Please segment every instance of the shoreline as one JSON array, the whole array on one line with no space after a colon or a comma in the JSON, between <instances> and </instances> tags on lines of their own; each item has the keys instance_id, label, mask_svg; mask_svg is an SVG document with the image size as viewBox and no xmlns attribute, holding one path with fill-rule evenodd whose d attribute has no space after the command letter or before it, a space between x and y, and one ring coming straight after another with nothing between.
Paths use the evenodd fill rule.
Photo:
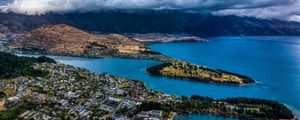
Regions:
<instances>
[{"instance_id":1,"label":"shoreline","mask_svg":"<svg viewBox=\"0 0 300 120\"><path fill-rule=\"evenodd\" d=\"M121 54L118 53L110 55L78 55L66 54L62 53L62 54L49 53L45 53L29 52L7 52L9 53L16 54L20 54L39 55L43 56L47 55L52 56L62 56L73 57L90 58L97 58L101 59L108 58L118 58L125 59L142 60L150 60L158 62L163 62L163 63L167 62L171 62L182 61L162 54L125 54L121 53Z\"/></svg>"},{"instance_id":2,"label":"shoreline","mask_svg":"<svg viewBox=\"0 0 300 120\"><path fill-rule=\"evenodd\" d=\"M268 118L268 115L272 115L276 118L289 118L293 115L289 113L290 109L289 109L279 102L271 100L264 99L246 98L234 98L218 99L202 96L195 95L190 97L175 97L170 96L171 99L166 98L167 101L157 101L157 103L163 106L167 105L171 106L170 110L180 114L181 113L189 112L194 113L201 113L213 115L230 116L235 116L243 118L243 117L248 118L256 118L255 114L246 113L236 114L237 110L233 109L226 112L221 110L225 109L223 108L228 108L235 107L245 111L246 109L240 106L240 104L248 106L253 109L261 109L260 105L273 106L274 108L267 110L274 111L270 113L264 111L260 112L256 112L267 116L260 116L260 118ZM62 64L49 64L37 64L35 68L37 68L41 70L45 68L50 70L59 69L52 66L60 66L64 69L68 68L70 71L74 71L84 73L88 76L93 76L96 74L88 70ZM144 82L138 81L131 79L126 78L108 74L102 74L98 75L103 77L108 76L108 78L116 78L120 80L123 79L125 83L129 82L127 80L134 81L132 82L146 91L143 95L154 95L154 99L155 98L165 93L163 93L148 89L144 84ZM208 105L208 107L204 107L186 106L187 103L196 104L197 106ZM162 107L156 110L166 111L166 109ZM145 104L149 104L149 102L143 100L143 103L146 102ZM279 112L281 114L276 114L274 115L273 112ZM284 114L287 110L288 117ZM212 109L216 109L216 111L209 111ZM134 88L137 86L129 85ZM187 107L186 110L181 107ZM97 76L94 80L98 80ZM56 71L60 74L62 72ZM215 106L222 106L220 107L213 107ZM282 111L281 109L286 110L286 111ZM68 74L72 76L74 74ZM43 81L42 84L46 84ZM60 75L56 77L59 78ZM169 94L164 94L167 96ZM182 109L175 109L180 108Z\"/></svg>"},{"instance_id":3,"label":"shoreline","mask_svg":"<svg viewBox=\"0 0 300 120\"><path fill-rule=\"evenodd\" d=\"M295 108L288 104L284 103L281 103L284 105L293 112L294 116L295 116L295 120L297 120L297 118L300 118L300 111L296 110Z\"/></svg>"},{"instance_id":4,"label":"shoreline","mask_svg":"<svg viewBox=\"0 0 300 120\"><path fill-rule=\"evenodd\" d=\"M193 112L187 112L185 113L176 113L173 117L172 115L172 119L169 120L175 120L173 119L177 116L184 116L189 115L187 116L194 115L203 115L212 116L216 116L228 118L232 118L243 119L262 119L258 117L256 118L251 117L247 117L240 115L228 115L217 113L209 113ZM294 114L294 117L291 119L285 119L288 120L297 120L298 118L298 116ZM289 108L288 105L287 107Z\"/></svg>"},{"instance_id":5,"label":"shoreline","mask_svg":"<svg viewBox=\"0 0 300 120\"><path fill-rule=\"evenodd\" d=\"M141 56L139 57L120 55L122 56L117 55L117 56L112 55L110 56L101 56L97 57L91 56L70 55L66 55L60 54L59 55L55 54L48 54L30 53L15 53L13 54L20 55L28 55L47 56L54 56L71 57L86 58L105 59L112 59L116 58L119 59L123 59L142 60L150 60L158 62L166 63L173 62L182 62L182 60L180 60L170 57L161 54L155 55L154 56L156 57L145 57ZM163 77L180 80L185 80L197 82L201 82L211 84L227 85L240 86L246 86L256 84L256 81L247 76L243 75L238 75L240 74L229 72L224 70L216 69L218 70L226 73L243 77L247 77L252 80L253 80L253 82L247 83L242 83L236 84L238 83L223 82L219 82L207 80L200 80L196 79L184 78L173 77L161 75L155 75L149 72L148 69L149 69L156 66L151 66L147 68L145 72L150 75L159 77ZM214 70L210 68L206 68L206 69L211 70L213 71ZM139 56L138 54L137 56Z\"/></svg>"},{"instance_id":6,"label":"shoreline","mask_svg":"<svg viewBox=\"0 0 300 120\"><path fill-rule=\"evenodd\" d=\"M174 120L174 118L179 114L175 112L172 112L172 114L170 118L167 118L167 120Z\"/></svg>"},{"instance_id":7,"label":"shoreline","mask_svg":"<svg viewBox=\"0 0 300 120\"><path fill-rule=\"evenodd\" d=\"M173 118L172 120L175 120L173 119L177 116L189 116L196 115L200 115L215 116L224 117L228 118L226 117L231 118L236 118L241 119L244 117L232 116L228 115L230 116L226 115L216 114L202 113L177 113Z\"/></svg>"},{"instance_id":8,"label":"shoreline","mask_svg":"<svg viewBox=\"0 0 300 120\"><path fill-rule=\"evenodd\" d=\"M163 43L180 42L208 42L209 40L203 38L198 36L187 34L168 34L152 33L142 34L131 33L127 34L123 34L126 36L133 39L134 40L138 42L144 43L146 44Z\"/></svg>"},{"instance_id":9,"label":"shoreline","mask_svg":"<svg viewBox=\"0 0 300 120\"><path fill-rule=\"evenodd\" d=\"M204 40L200 39L202 40L169 40L171 41L159 40L161 41L156 40L150 41L151 40L147 41L137 41L145 44L154 44L165 43L169 43L184 42L209 42L209 40L203 39Z\"/></svg>"}]
</instances>

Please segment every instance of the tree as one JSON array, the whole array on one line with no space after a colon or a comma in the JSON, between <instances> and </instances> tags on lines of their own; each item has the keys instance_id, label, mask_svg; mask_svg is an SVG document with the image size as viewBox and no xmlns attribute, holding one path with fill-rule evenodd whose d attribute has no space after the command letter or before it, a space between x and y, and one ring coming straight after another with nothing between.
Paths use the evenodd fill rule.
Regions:
<instances>
[{"instance_id":1,"label":"tree","mask_svg":"<svg viewBox=\"0 0 300 120\"><path fill-rule=\"evenodd\" d=\"M6 97L6 94L2 91L0 91L0 99Z\"/></svg>"}]
</instances>

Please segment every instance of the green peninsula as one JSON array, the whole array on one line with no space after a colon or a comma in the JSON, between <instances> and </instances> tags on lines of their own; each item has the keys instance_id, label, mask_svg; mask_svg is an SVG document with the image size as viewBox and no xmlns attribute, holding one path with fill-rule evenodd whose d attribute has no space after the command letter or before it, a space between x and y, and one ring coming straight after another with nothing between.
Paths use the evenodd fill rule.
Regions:
<instances>
[{"instance_id":1,"label":"green peninsula","mask_svg":"<svg viewBox=\"0 0 300 120\"><path fill-rule=\"evenodd\" d=\"M155 66L151 67L147 69L147 72L152 75L170 77L170 78L174 78L204 82L222 83L227 84L235 84L242 85L252 83L256 82L255 81L249 77L221 70L213 70L203 66L191 64L186 62L174 62L170 63L165 63Z\"/></svg>"}]
</instances>

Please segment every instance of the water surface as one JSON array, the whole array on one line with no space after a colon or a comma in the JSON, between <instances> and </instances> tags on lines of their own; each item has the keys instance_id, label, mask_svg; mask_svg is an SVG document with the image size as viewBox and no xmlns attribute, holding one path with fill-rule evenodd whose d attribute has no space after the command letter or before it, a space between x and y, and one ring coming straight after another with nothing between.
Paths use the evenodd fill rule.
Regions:
<instances>
[{"instance_id":1,"label":"water surface","mask_svg":"<svg viewBox=\"0 0 300 120\"><path fill-rule=\"evenodd\" d=\"M251 77L258 81L257 84L245 86L236 86L212 84L170 79L161 77L155 77L145 74L145 69L151 66L159 64L158 62L141 60L117 59L78 58L74 57L70 57L50 56L59 62L85 68L93 72L100 73L106 72L112 74L133 79L141 80L146 84L148 88L179 96L199 95L208 96L216 98L239 97L265 98L268 99L277 100L286 104L298 111L300 110L300 37L220 37L218 38L209 38L210 42L204 43L185 42L169 43L154 44L150 46L153 50L157 51L175 58L186 60L193 63L208 66L216 69L218 68L246 75ZM182 115L176 117L176 120L187 119L193 120L191 119L209 118L207 115ZM232 119L217 116L214 119Z\"/></svg>"},{"instance_id":2,"label":"water surface","mask_svg":"<svg viewBox=\"0 0 300 120\"><path fill-rule=\"evenodd\" d=\"M255 85L244 87L221 86L215 85L206 85L208 86L200 89L204 90L201 92L187 88L194 93L198 93L201 95L208 95L214 97L226 97L239 96L271 99L280 101L289 105L290 105L298 111L300 110L300 37L221 37L217 38L210 38L208 43L165 43L152 45L151 48L164 54L180 59L186 60L193 63L200 64L214 68L218 68L246 75L252 77L260 83Z\"/></svg>"},{"instance_id":3,"label":"water surface","mask_svg":"<svg viewBox=\"0 0 300 120\"><path fill-rule=\"evenodd\" d=\"M189 115L179 115L174 117L174 120L238 120L238 118L225 117L221 116L210 115L200 114L193 114Z\"/></svg>"}]
</instances>

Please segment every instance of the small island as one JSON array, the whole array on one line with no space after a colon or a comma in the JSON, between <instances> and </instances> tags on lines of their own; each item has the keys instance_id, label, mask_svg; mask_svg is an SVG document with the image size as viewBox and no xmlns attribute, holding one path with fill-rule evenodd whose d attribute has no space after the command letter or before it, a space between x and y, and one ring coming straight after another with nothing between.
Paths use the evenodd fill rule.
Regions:
<instances>
[{"instance_id":1,"label":"small island","mask_svg":"<svg viewBox=\"0 0 300 120\"><path fill-rule=\"evenodd\" d=\"M213 70L203 66L191 64L186 62L173 62L171 63L165 63L155 66L151 67L146 70L148 74L159 76L163 76L173 78L174 78L197 81L202 82L206 82L221 83L228 84L243 85L253 83L256 81L249 77L242 75L221 70Z\"/></svg>"}]
</instances>

